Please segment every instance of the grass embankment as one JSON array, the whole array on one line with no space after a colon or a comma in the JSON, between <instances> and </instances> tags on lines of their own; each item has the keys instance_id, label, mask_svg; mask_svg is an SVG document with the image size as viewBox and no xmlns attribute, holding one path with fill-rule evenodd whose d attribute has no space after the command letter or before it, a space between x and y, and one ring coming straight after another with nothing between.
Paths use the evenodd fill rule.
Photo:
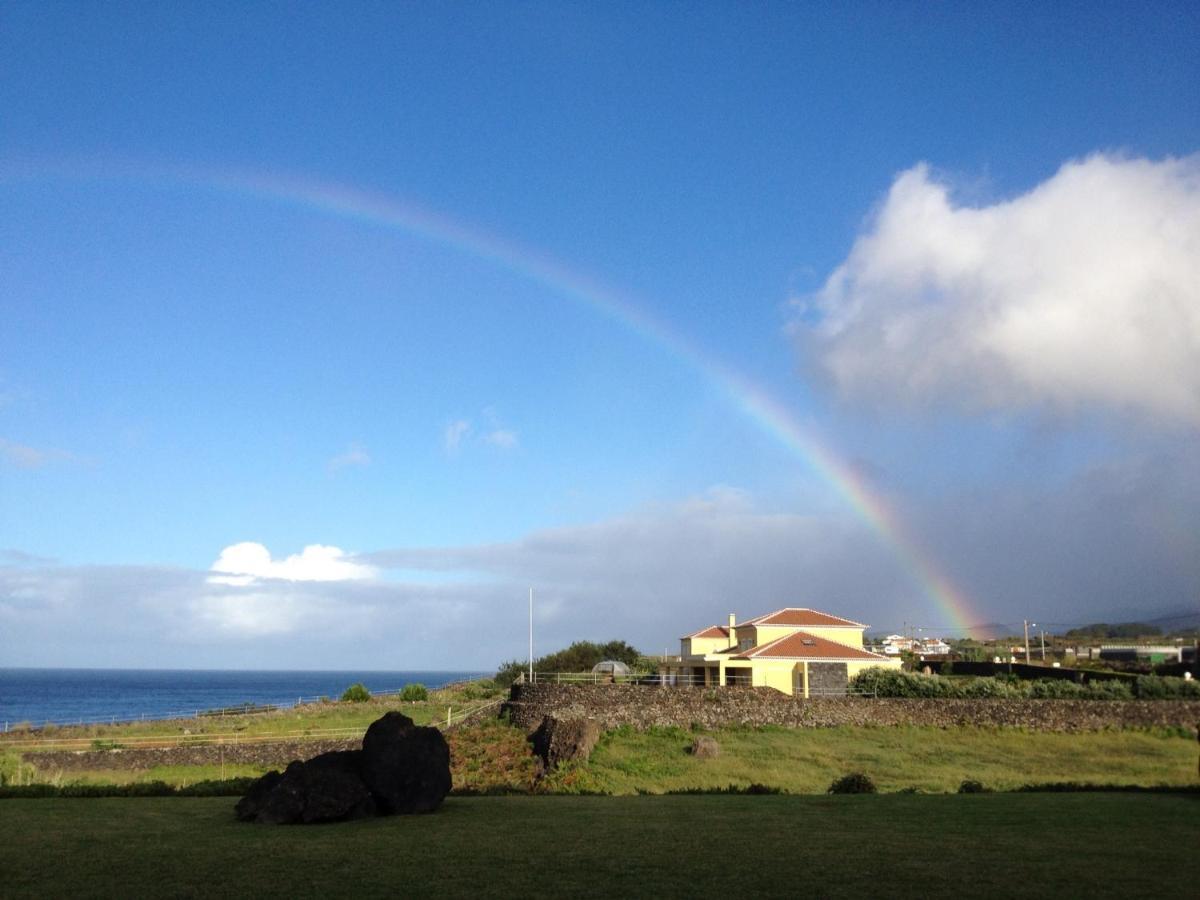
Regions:
<instances>
[{"instance_id":1,"label":"grass embankment","mask_svg":"<svg viewBox=\"0 0 1200 900\"><path fill-rule=\"evenodd\" d=\"M270 768L281 768L295 756L306 757L314 754L304 752L305 743L281 745L289 752L282 758L260 764L215 763L204 765L156 765L145 767L130 764L128 753L102 754L108 767L62 771L46 765L38 766L39 754L30 754L24 763L14 752L0 753L0 785L48 784L58 786L73 784L143 784L161 782L174 786L194 785L200 782L260 776ZM530 792L534 786L536 762L524 733L497 719L487 719L445 732L451 751L451 768L454 790L467 793ZM205 754L219 758L219 747L208 747Z\"/></svg>"},{"instance_id":2,"label":"grass embankment","mask_svg":"<svg viewBox=\"0 0 1200 900\"><path fill-rule=\"evenodd\" d=\"M840 727L823 729L768 728L706 732L720 741L720 757L700 760L686 752L697 733L679 729L655 729L644 732L623 729L604 735L585 766L556 771L544 785L551 790L629 794L759 783L797 793L822 793L834 779L851 771L868 773L882 792L913 788L929 792L953 792L965 778L977 780L992 789L1007 790L1029 783L1068 781L1087 783L1185 786L1197 783L1196 739L1175 734L1126 731L1070 733L1027 732L1013 729L887 727L883 728Z\"/></svg>"},{"instance_id":3,"label":"grass embankment","mask_svg":"<svg viewBox=\"0 0 1200 900\"><path fill-rule=\"evenodd\" d=\"M992 795L965 796L894 795L841 797L721 796L591 798L543 797L450 798L437 814L312 827L264 827L235 822L230 799L5 800L0 823L0 865L4 896L304 896L380 895L503 897L549 892L559 896L694 896L698 885L732 885L738 893L763 896L857 896L919 892L922 896L1007 895L1046 897L1130 894L1190 895L1200 874L1200 803L1193 797L1166 795Z\"/></svg>"}]
</instances>

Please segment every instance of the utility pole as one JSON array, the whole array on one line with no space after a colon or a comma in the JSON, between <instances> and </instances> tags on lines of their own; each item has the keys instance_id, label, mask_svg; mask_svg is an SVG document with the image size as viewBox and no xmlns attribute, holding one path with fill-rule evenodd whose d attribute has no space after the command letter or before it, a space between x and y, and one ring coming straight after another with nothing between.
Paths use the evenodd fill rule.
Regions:
<instances>
[{"instance_id":1,"label":"utility pole","mask_svg":"<svg viewBox=\"0 0 1200 900\"><path fill-rule=\"evenodd\" d=\"M529 587L529 639L528 662L529 682L533 684L533 588Z\"/></svg>"},{"instance_id":2,"label":"utility pole","mask_svg":"<svg viewBox=\"0 0 1200 900\"><path fill-rule=\"evenodd\" d=\"M1041 638L1041 659L1044 666L1046 656L1045 655L1045 633L1044 626L1040 634Z\"/></svg>"},{"instance_id":3,"label":"utility pole","mask_svg":"<svg viewBox=\"0 0 1200 900\"><path fill-rule=\"evenodd\" d=\"M1029 620L1023 620L1024 628L1024 635L1025 655L1024 662L1029 665L1030 659L1029 628Z\"/></svg>"}]
</instances>

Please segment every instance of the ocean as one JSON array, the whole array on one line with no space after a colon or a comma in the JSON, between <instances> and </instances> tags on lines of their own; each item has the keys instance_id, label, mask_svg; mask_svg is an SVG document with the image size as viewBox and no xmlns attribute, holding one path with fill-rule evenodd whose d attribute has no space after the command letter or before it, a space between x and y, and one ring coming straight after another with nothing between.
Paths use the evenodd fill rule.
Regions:
<instances>
[{"instance_id":1,"label":"ocean","mask_svg":"<svg viewBox=\"0 0 1200 900\"><path fill-rule=\"evenodd\" d=\"M325 697L337 699L349 685L360 681L372 692L394 691L416 681L430 688L491 674L465 671L275 671L66 669L0 668L0 729L9 729L23 721L34 725L92 723L192 716L199 712L248 704L288 706Z\"/></svg>"}]
</instances>

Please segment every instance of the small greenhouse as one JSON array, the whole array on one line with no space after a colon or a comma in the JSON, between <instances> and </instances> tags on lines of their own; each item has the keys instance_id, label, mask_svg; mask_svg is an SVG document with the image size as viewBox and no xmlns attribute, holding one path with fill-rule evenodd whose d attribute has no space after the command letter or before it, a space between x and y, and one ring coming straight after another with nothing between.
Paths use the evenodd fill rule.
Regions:
<instances>
[{"instance_id":1,"label":"small greenhouse","mask_svg":"<svg viewBox=\"0 0 1200 900\"><path fill-rule=\"evenodd\" d=\"M591 671L595 675L604 677L608 680L612 680L618 677L628 676L633 672L628 665L618 660L604 660L594 665Z\"/></svg>"}]
</instances>

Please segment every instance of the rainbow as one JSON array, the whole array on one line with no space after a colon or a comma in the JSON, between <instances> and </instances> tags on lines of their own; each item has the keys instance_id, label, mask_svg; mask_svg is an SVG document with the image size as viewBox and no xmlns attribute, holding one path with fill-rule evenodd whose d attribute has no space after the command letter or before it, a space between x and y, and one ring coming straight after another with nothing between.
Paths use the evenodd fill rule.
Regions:
<instances>
[{"instance_id":1,"label":"rainbow","mask_svg":"<svg viewBox=\"0 0 1200 900\"><path fill-rule=\"evenodd\" d=\"M945 627L966 632L979 618L967 596L944 574L887 503L864 480L763 388L721 362L650 314L641 304L540 251L466 225L420 206L351 187L304 178L192 166L117 165L92 163L57 165L42 163L0 169L0 182L50 178L117 180L205 189L246 196L402 232L460 251L528 279L577 302L671 354L695 370L756 427L806 463L887 544L913 580L950 621Z\"/></svg>"}]
</instances>

